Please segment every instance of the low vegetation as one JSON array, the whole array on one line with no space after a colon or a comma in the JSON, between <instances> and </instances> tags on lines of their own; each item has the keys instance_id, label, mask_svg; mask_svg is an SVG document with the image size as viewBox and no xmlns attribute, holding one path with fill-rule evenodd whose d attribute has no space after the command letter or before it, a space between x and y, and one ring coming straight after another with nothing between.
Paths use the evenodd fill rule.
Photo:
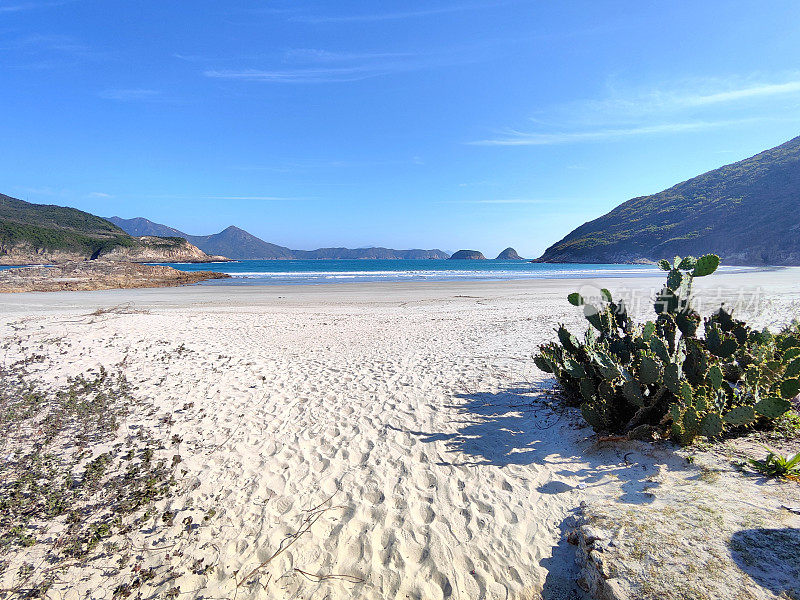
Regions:
<instances>
[{"instance_id":1,"label":"low vegetation","mask_svg":"<svg viewBox=\"0 0 800 600\"><path fill-rule=\"evenodd\" d=\"M766 475L774 477L794 478L796 479L800 478L800 452L792 456L784 456L767 447L768 453L764 460L748 459L749 464L757 471Z\"/></svg>"},{"instance_id":2,"label":"low vegetation","mask_svg":"<svg viewBox=\"0 0 800 600\"><path fill-rule=\"evenodd\" d=\"M175 448L142 426L123 426L132 412L149 414L153 408L135 400L124 377L102 369L70 380L64 387L54 389L26 376L27 367L43 357L34 357L0 368L0 425L5 433L0 444L0 543L0 598L23 598L44 597L51 590L63 589L62 577L70 568L92 569L102 581L108 581L109 597L127 597L145 586L161 585L165 579L179 577L167 560L146 568L142 563L147 553L133 543L134 535L146 529L161 539L191 535L193 524L191 515L183 519L183 524L173 528L176 512L163 509L165 501L183 490L179 473L182 460Z\"/></svg>"},{"instance_id":3,"label":"low vegetation","mask_svg":"<svg viewBox=\"0 0 800 600\"><path fill-rule=\"evenodd\" d=\"M19 245L27 245L39 252L73 252L90 257L95 257L110 251L118 247L130 248L136 245L136 240L123 233L114 235L104 236L57 228L50 228L29 224L16 223L8 221L0 221L0 245L8 247Z\"/></svg>"},{"instance_id":4,"label":"low vegetation","mask_svg":"<svg viewBox=\"0 0 800 600\"><path fill-rule=\"evenodd\" d=\"M652 438L659 435L669 435L680 444L689 444L699 436L715 439L724 434L741 432L756 425L772 426L785 420L800 389L800 327L797 323L776 334L755 330L721 308L703 321L691 304L693 278L711 275L720 264L717 255L706 255L698 259L676 257L672 264L663 259L658 265L667 273L666 283L655 300L656 319L642 324L635 323L628 314L624 301L615 302L608 290L602 290L602 298L594 305L575 292L567 298L571 304L582 307L590 326L581 342L562 325L557 329L558 341L541 346L535 360L538 367L554 375L573 403L579 405L584 418L596 431L618 433L634 438Z\"/></svg>"}]
</instances>

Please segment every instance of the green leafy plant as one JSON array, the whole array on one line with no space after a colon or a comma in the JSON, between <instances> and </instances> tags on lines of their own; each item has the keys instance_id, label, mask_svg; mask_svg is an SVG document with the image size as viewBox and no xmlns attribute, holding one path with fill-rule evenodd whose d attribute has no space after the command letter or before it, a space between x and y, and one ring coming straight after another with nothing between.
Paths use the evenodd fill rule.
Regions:
<instances>
[{"instance_id":1,"label":"green leafy plant","mask_svg":"<svg viewBox=\"0 0 800 600\"><path fill-rule=\"evenodd\" d=\"M783 456L777 453L773 450L767 447L768 454L763 461L752 459L747 460L753 468L759 472L772 477L781 477L800 476L800 452L792 456Z\"/></svg>"},{"instance_id":2,"label":"green leafy plant","mask_svg":"<svg viewBox=\"0 0 800 600\"><path fill-rule=\"evenodd\" d=\"M698 436L713 438L727 431L745 428L760 422L773 422L791 408L791 401L800 391L800 329L797 324L778 334L754 330L721 308L703 322L704 337L698 335L702 319L691 305L693 278L711 275L719 265L719 257L711 254L700 257L675 257L672 263L662 259L658 266L668 274L666 282L654 302L655 320L636 324L629 316L624 301L615 302L607 289L601 290L600 301L593 305L576 292L568 296L568 302L582 309L591 327L580 341L562 325L556 330L559 341L542 345L534 359L539 368L554 375L574 404L579 406L585 419L595 430L627 434L631 437L651 436L659 431L670 434L680 444L689 444Z\"/></svg>"}]
</instances>

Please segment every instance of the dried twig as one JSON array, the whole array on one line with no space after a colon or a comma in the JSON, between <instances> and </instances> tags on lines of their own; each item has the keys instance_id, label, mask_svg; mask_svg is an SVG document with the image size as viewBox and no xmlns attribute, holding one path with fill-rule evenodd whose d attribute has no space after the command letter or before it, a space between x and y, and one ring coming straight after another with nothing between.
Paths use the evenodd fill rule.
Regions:
<instances>
[{"instance_id":1,"label":"dried twig","mask_svg":"<svg viewBox=\"0 0 800 600\"><path fill-rule=\"evenodd\" d=\"M306 511L306 515L303 519L299 528L292 534L283 539L279 545L278 549L269 557L253 569L237 583L237 588L242 586L261 570L272 562L276 558L284 552L296 542L313 527L313 526L326 512L342 507L334 506L330 506L323 509L324 505L331 501L337 491L315 507Z\"/></svg>"},{"instance_id":2,"label":"dried twig","mask_svg":"<svg viewBox=\"0 0 800 600\"><path fill-rule=\"evenodd\" d=\"M363 578L351 575L343 574L313 574L298 568L292 569L310 580L318 582L328 580L342 580L351 583L362 583L365 581Z\"/></svg>"}]
</instances>

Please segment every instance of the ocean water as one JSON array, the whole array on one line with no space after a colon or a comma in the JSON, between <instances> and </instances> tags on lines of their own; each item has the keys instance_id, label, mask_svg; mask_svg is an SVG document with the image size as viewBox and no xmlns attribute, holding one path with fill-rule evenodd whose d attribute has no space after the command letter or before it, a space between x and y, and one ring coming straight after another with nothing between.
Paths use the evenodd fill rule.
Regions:
<instances>
[{"instance_id":1,"label":"ocean water","mask_svg":"<svg viewBox=\"0 0 800 600\"><path fill-rule=\"evenodd\" d=\"M206 281L201 285L294 284L315 284L393 281L515 280L525 279L562 278L629 277L656 275L662 272L653 265L577 264L542 264L523 261L471 260L244 260L235 262L194 264L184 263L160 263L185 271L214 271L230 274L232 279Z\"/></svg>"}]
</instances>

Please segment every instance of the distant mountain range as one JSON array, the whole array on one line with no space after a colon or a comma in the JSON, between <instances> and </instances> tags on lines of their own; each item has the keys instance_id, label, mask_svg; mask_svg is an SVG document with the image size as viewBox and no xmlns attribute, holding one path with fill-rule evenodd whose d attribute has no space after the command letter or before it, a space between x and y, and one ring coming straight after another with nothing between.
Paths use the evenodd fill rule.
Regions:
<instances>
[{"instance_id":1,"label":"distant mountain range","mask_svg":"<svg viewBox=\"0 0 800 600\"><path fill-rule=\"evenodd\" d=\"M677 255L700 255L707 252L715 252L728 264L800 265L800 136L781 145L736 163L713 170L654 195L633 198L604 215L579 227L547 249L537 262L618 263L652 261Z\"/></svg>"},{"instance_id":2,"label":"distant mountain range","mask_svg":"<svg viewBox=\"0 0 800 600\"><path fill-rule=\"evenodd\" d=\"M172 237L182 237L208 254L220 255L239 260L257 259L385 259L447 259L450 255L438 249L430 250L413 249L409 250L397 250L379 247L353 249L343 248L322 248L308 251L302 250L294 250L267 242L235 226L231 226L216 234L201 236L190 235L168 226L156 223L144 218L123 219L115 216L106 219L131 235L148 235Z\"/></svg>"}]
</instances>

